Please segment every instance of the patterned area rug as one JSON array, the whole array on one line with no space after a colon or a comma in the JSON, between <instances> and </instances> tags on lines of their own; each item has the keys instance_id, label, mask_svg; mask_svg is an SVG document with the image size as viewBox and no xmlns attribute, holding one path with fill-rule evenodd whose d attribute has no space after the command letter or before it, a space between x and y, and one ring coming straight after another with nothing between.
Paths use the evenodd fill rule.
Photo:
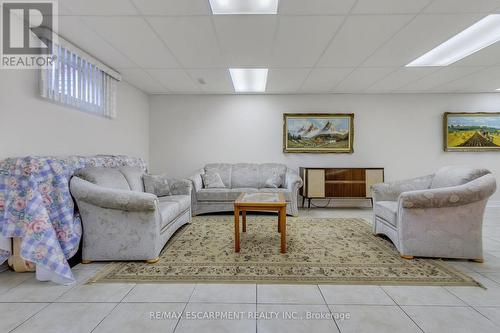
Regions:
<instances>
[{"instance_id":1,"label":"patterned area rug","mask_svg":"<svg viewBox=\"0 0 500 333\"><path fill-rule=\"evenodd\" d=\"M160 260L153 265L142 262L118 262L109 264L89 282L158 282L249 283L366 284L395 285L463 285L474 286L478 285L473 279L461 273L439 260L422 259L408 260L402 259L391 242L381 237L374 236L368 223L362 219L322 218L287 218L287 254L279 254L280 239L277 230L277 217L249 215L247 219L247 232L241 235L241 253L234 253L234 225L232 216L214 216L194 217L192 223L179 230L163 250Z\"/></svg>"}]
</instances>

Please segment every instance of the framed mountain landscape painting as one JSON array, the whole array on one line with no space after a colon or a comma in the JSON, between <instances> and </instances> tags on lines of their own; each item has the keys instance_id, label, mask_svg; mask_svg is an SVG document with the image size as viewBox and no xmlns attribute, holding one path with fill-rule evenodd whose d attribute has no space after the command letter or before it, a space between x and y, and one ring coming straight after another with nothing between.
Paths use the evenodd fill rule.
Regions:
<instances>
[{"instance_id":1,"label":"framed mountain landscape painting","mask_svg":"<svg viewBox=\"0 0 500 333\"><path fill-rule=\"evenodd\" d=\"M284 153L353 153L354 118L354 114L289 114L284 114L283 137Z\"/></svg>"},{"instance_id":2,"label":"framed mountain landscape painting","mask_svg":"<svg viewBox=\"0 0 500 333\"><path fill-rule=\"evenodd\" d=\"M485 151L500 150L500 113L444 113L444 147L445 151Z\"/></svg>"}]
</instances>

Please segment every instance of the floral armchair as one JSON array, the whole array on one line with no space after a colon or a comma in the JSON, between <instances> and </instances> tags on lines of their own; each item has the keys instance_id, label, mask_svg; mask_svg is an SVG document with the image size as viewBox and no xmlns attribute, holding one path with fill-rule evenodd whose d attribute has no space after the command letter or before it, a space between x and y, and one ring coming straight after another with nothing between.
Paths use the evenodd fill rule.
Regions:
<instances>
[{"instance_id":1,"label":"floral armchair","mask_svg":"<svg viewBox=\"0 0 500 333\"><path fill-rule=\"evenodd\" d=\"M449 166L441 169L435 174L398 182L378 184L372 187L374 203L374 234L383 234L389 237L404 258L411 259L416 256L421 257L433 257L470 259L481 262L483 258L482 241L482 224L484 212L488 199L496 190L496 179L488 170L461 166Z\"/></svg>"}]
</instances>

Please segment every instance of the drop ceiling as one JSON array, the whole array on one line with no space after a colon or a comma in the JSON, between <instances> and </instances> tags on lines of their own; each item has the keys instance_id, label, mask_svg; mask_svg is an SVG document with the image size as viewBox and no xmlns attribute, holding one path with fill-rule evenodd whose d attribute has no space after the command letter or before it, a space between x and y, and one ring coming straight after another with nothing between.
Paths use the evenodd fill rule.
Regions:
<instances>
[{"instance_id":1,"label":"drop ceiling","mask_svg":"<svg viewBox=\"0 0 500 333\"><path fill-rule=\"evenodd\" d=\"M307 93L411 93L434 92L491 92L500 87L500 43L494 44L448 67L425 67L409 68L405 65L489 14L500 13L500 0L280 0L278 15L212 15L208 0L59 0L59 34L121 73L124 79L141 90L151 94L235 94L228 68L269 68L266 93L294 94Z\"/></svg>"}]
</instances>

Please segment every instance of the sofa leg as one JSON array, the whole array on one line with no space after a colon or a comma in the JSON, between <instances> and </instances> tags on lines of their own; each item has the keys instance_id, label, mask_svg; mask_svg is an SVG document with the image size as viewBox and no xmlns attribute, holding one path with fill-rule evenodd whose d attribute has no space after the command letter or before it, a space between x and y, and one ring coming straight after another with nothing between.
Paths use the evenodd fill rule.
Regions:
<instances>
[{"instance_id":1,"label":"sofa leg","mask_svg":"<svg viewBox=\"0 0 500 333\"><path fill-rule=\"evenodd\" d=\"M92 263L92 260L88 260L82 259L81 263L84 264L88 264Z\"/></svg>"},{"instance_id":2,"label":"sofa leg","mask_svg":"<svg viewBox=\"0 0 500 333\"><path fill-rule=\"evenodd\" d=\"M476 259L471 259L470 261L478 263L484 263L484 259L482 258L478 258Z\"/></svg>"},{"instance_id":3,"label":"sofa leg","mask_svg":"<svg viewBox=\"0 0 500 333\"><path fill-rule=\"evenodd\" d=\"M405 259L410 260L414 259L414 256L409 255L405 255L401 254L401 256L400 254L401 258Z\"/></svg>"},{"instance_id":4,"label":"sofa leg","mask_svg":"<svg viewBox=\"0 0 500 333\"><path fill-rule=\"evenodd\" d=\"M159 257L155 257L157 258L146 260L145 262L149 264L153 264L159 261L160 258Z\"/></svg>"}]
</instances>

